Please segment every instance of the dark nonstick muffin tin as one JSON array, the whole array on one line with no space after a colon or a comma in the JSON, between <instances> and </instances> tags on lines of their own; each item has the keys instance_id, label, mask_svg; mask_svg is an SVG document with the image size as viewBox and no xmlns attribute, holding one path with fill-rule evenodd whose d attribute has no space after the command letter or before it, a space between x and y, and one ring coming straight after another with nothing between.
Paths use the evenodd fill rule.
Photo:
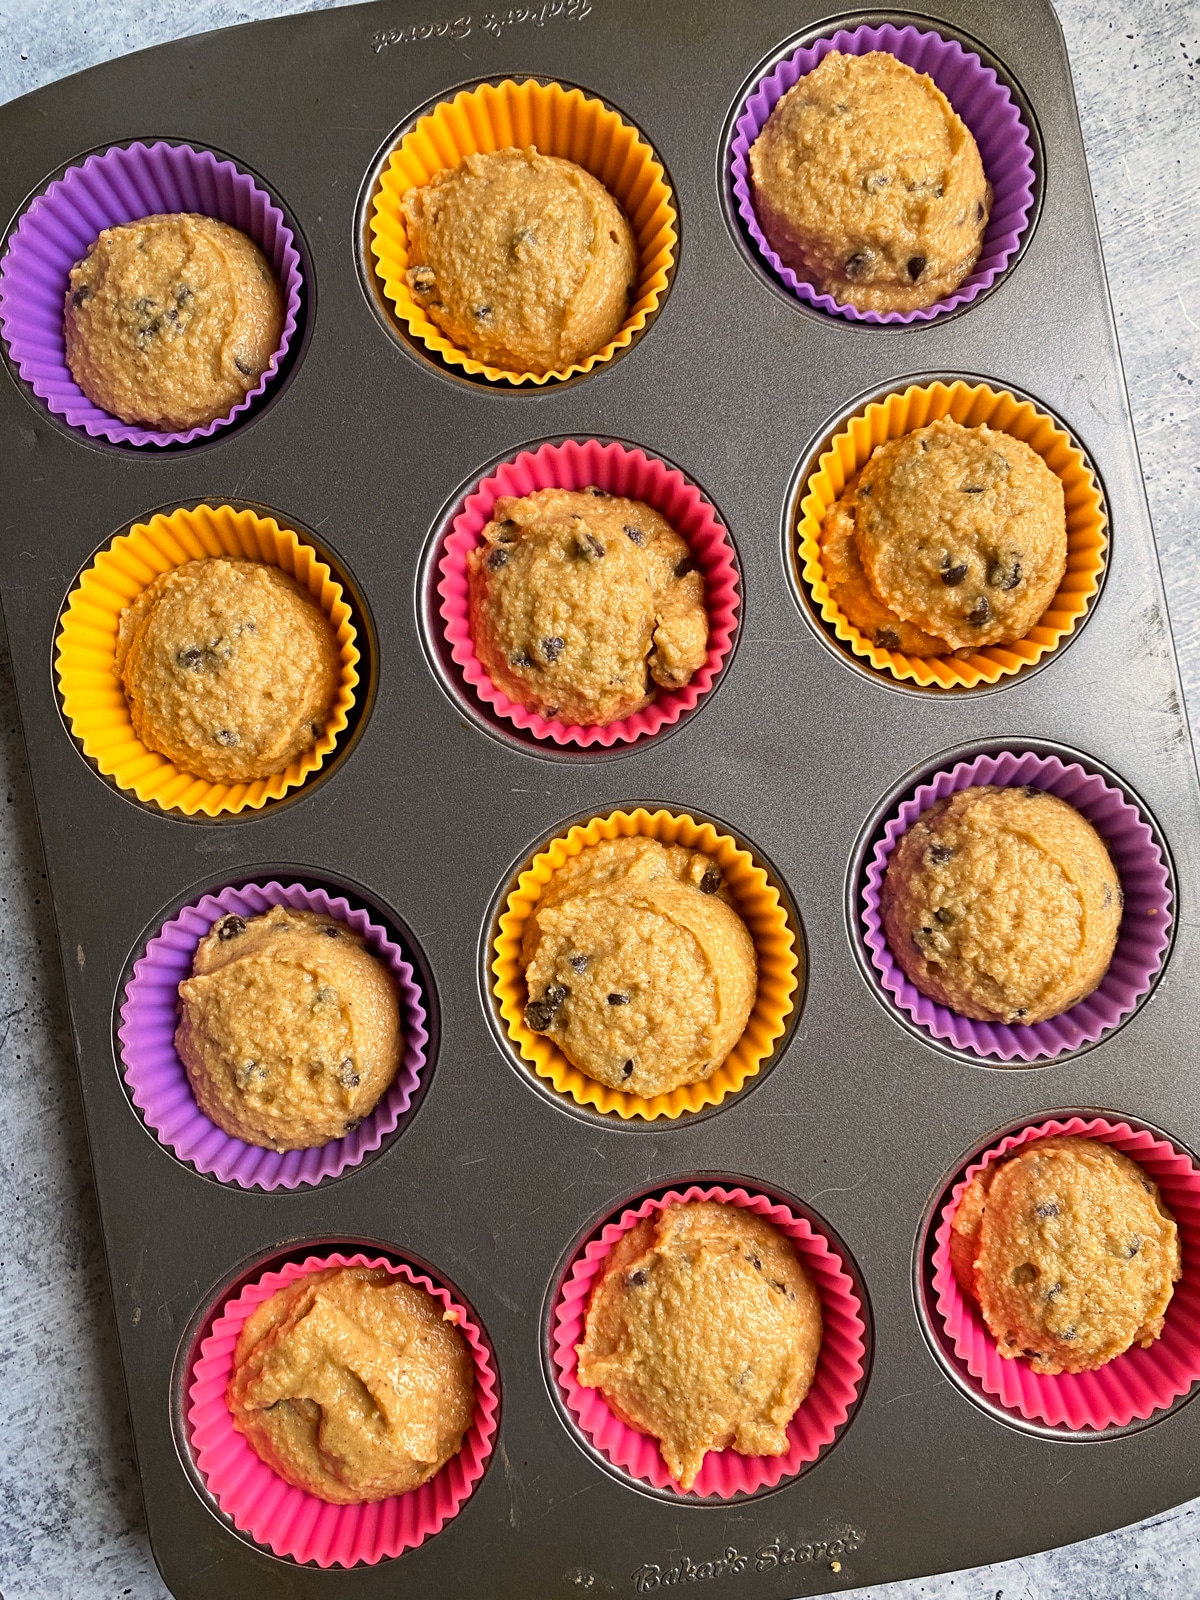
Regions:
<instances>
[{"instance_id":1,"label":"dark nonstick muffin tin","mask_svg":"<svg viewBox=\"0 0 1200 1600\"><path fill-rule=\"evenodd\" d=\"M1092 1535L1175 1505L1193 1492L1200 1409L1185 1403L1102 1437L1028 1424L979 1393L933 1326L928 1257L937 1204L974 1156L1010 1130L1072 1111L1158 1130L1182 1152L1200 1147L1200 1103L1192 1060L1200 959L1189 899L1200 879L1198 792L1103 272L1068 63L1049 0L946 0L921 14L834 15L809 2L573 0L458 14L387 0L184 40L98 67L0 109L4 214L14 219L61 169L113 144L166 139L214 149L259 179L295 226L306 292L287 373L238 423L176 450L111 446L55 419L12 368L0 388L6 511L0 560L4 608L55 910L151 1540L167 1585L180 1598L401 1595L489 1600L641 1593L706 1581L765 1597L796 1596L997 1560ZM1086 451L1104 490L1111 543L1102 592L1069 642L1031 673L967 693L912 692L841 657L794 592L779 541L800 466L857 404L910 380L948 374L1015 388L1058 416ZM800 925L802 1009L754 1086L701 1117L641 1123L569 1112L503 1049L478 976L500 889L543 840L574 820L641 803L709 818L768 860ZM190 823L136 803L91 770L60 719L51 659L56 622L76 572L117 533L158 508L232 500L265 508L318 545L371 611L371 680L349 748L322 778L258 813ZM743 591L736 645L713 692L668 736L606 750L542 750L466 715L430 627L427 548L462 489L493 463L546 439L616 437L672 462L713 501L735 544ZM892 803L934 768L1003 748L1050 754L1112 776L1146 812L1172 878L1173 934L1157 984L1129 1017L1085 1051L1007 1071L939 1047L881 1002L854 911L855 876ZM237 1531L209 1497L188 1445L186 1390L195 1349L228 1295L278 1262L362 1250L425 1270L476 1315L499 1372L499 1433L481 1481L444 1529L407 1554L344 1571L282 1560ZM363 188L392 132L462 85L508 76L578 85L641 129L667 168L680 220L674 277L656 319L622 356L569 383L516 392L459 377L385 329L364 283ZM694 1182L767 1195L824 1229L860 1294L866 1332L863 1383L831 1447L771 1492L707 1502L644 1490L577 1433L549 1357L556 1296L581 1246L632 1203ZM340 893L397 932L430 997L431 1036L421 1099L375 1158L318 1184L265 1193L204 1177L157 1142L125 1092L116 1037L125 978L148 938L204 893L274 879ZM870 327L823 315L766 280L730 201L723 162L732 120L759 74L795 45L865 20L931 27L974 48L1013 84L1038 156L1036 201L1019 258L975 303L923 325Z\"/></svg>"}]
</instances>

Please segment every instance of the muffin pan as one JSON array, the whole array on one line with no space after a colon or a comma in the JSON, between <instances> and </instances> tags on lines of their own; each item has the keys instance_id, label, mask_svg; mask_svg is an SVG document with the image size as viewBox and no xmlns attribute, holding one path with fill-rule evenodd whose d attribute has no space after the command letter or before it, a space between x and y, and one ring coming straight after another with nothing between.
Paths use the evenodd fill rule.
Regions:
<instances>
[{"instance_id":1,"label":"muffin pan","mask_svg":"<svg viewBox=\"0 0 1200 1600\"><path fill-rule=\"evenodd\" d=\"M1049 0L933 0L923 13L835 14L810 0L557 1L443 17L414 0L382 0L190 39L106 64L0 110L10 239L32 198L94 151L163 140L217 152L267 191L294 233L304 297L285 367L246 412L191 446L112 445L54 414L7 350L0 409L7 491L0 584L59 934L150 1537L168 1588L181 1599L425 1595L476 1600L652 1593L692 1581L777 1600L1012 1557L1131 1522L1190 1497L1200 1430L1194 1383L1124 1427L1035 1424L980 1388L939 1323L932 1260L940 1210L967 1165L1011 1133L1071 1115L1164 1136L1185 1164L1200 1142L1194 1047L1200 955L1190 897L1200 882L1200 801L1117 351L1066 55ZM1064 646L990 687L910 690L845 653L804 604L789 538L802 474L859 405L941 376L1026 396L1065 427L1095 472L1108 519L1104 582ZM568 1103L515 1058L489 994L486 952L513 876L554 836L641 804L710 822L768 862L803 957L794 1007L763 1071L719 1105L652 1122ZM353 721L321 773L239 815L188 818L115 788L74 745L60 711L52 653L65 600L96 553L137 521L203 502L272 514L345 578L365 642ZM431 106L505 78L577 87L640 132L664 165L679 221L670 292L626 351L569 380L517 386L464 376L406 344L369 277L368 200L393 144ZM863 1309L863 1368L845 1417L799 1471L727 1500L664 1490L607 1459L581 1428L554 1375L555 1306L579 1254L627 1211L690 1184L766 1196L830 1243ZM861 922L861 874L890 814L937 771L1006 751L1081 766L1135 808L1161 859L1171 924L1134 1009L1087 1047L1007 1070L931 1036L882 989ZM275 882L341 895L398 942L421 988L431 1039L413 1103L365 1160L292 1188L245 1188L198 1171L150 1133L122 1077L121 1009L134 964L167 924L209 896ZM449 1520L411 1547L301 1544L278 1555L263 1524L239 1525L206 1480L188 1410L201 1347L229 1300L268 1271L358 1252L409 1266L466 1308L498 1377L495 1444ZM537 738L473 700L440 628L438 551L467 496L502 464L566 441L642 451L695 485L727 533L739 580L727 654L693 709L656 735L585 749ZM987 289L949 313L887 326L826 314L772 279L729 204L731 132L755 83L799 48L858 26L937 29L999 72L1031 135L1035 196L1015 254ZM1194 1357L1200 1330L1182 1317L1183 1344Z\"/></svg>"}]
</instances>

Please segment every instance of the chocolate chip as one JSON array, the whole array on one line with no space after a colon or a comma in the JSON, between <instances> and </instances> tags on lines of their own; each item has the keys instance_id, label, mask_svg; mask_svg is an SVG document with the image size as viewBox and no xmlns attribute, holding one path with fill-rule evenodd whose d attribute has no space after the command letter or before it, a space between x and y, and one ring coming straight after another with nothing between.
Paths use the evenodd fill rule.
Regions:
<instances>
[{"instance_id":1,"label":"chocolate chip","mask_svg":"<svg viewBox=\"0 0 1200 1600\"><path fill-rule=\"evenodd\" d=\"M329 985L320 985L315 993L313 1002L314 1006L336 1004L338 1000L338 993L336 987Z\"/></svg>"},{"instance_id":2,"label":"chocolate chip","mask_svg":"<svg viewBox=\"0 0 1200 1600\"><path fill-rule=\"evenodd\" d=\"M192 288L182 283L175 285L174 296L177 305L181 307L194 297Z\"/></svg>"},{"instance_id":3,"label":"chocolate chip","mask_svg":"<svg viewBox=\"0 0 1200 1600\"><path fill-rule=\"evenodd\" d=\"M144 316L148 313L157 309L157 302L151 297L142 296L136 299L134 303L134 309L140 315Z\"/></svg>"},{"instance_id":4,"label":"chocolate chip","mask_svg":"<svg viewBox=\"0 0 1200 1600\"><path fill-rule=\"evenodd\" d=\"M860 485L857 491L857 497L862 498L869 498L872 494L873 485L868 484Z\"/></svg>"},{"instance_id":5,"label":"chocolate chip","mask_svg":"<svg viewBox=\"0 0 1200 1600\"><path fill-rule=\"evenodd\" d=\"M491 317L493 308L489 305L483 305L474 308L474 315L477 320L485 320Z\"/></svg>"},{"instance_id":6,"label":"chocolate chip","mask_svg":"<svg viewBox=\"0 0 1200 1600\"><path fill-rule=\"evenodd\" d=\"M926 854L926 860L929 864L938 865L944 864L951 859L954 853L953 848L943 843L935 841L930 845Z\"/></svg>"},{"instance_id":7,"label":"chocolate chip","mask_svg":"<svg viewBox=\"0 0 1200 1600\"><path fill-rule=\"evenodd\" d=\"M890 175L880 170L874 170L863 175L861 182L863 190L868 193L874 193L889 185L891 181Z\"/></svg>"},{"instance_id":8,"label":"chocolate chip","mask_svg":"<svg viewBox=\"0 0 1200 1600\"><path fill-rule=\"evenodd\" d=\"M324 725L320 722L314 721L310 723L310 731L313 738L318 740L323 735L324 729Z\"/></svg>"},{"instance_id":9,"label":"chocolate chip","mask_svg":"<svg viewBox=\"0 0 1200 1600\"><path fill-rule=\"evenodd\" d=\"M213 739L224 747L233 747L240 744L240 735L236 730L228 729L219 729L214 732Z\"/></svg>"},{"instance_id":10,"label":"chocolate chip","mask_svg":"<svg viewBox=\"0 0 1200 1600\"><path fill-rule=\"evenodd\" d=\"M1135 1234L1131 1236L1127 1252L1127 1256L1131 1259L1138 1254L1142 1244L1142 1238Z\"/></svg>"},{"instance_id":11,"label":"chocolate chip","mask_svg":"<svg viewBox=\"0 0 1200 1600\"><path fill-rule=\"evenodd\" d=\"M246 922L242 917L235 915L229 915L222 920L217 929L219 940L223 942L239 936L246 931Z\"/></svg>"},{"instance_id":12,"label":"chocolate chip","mask_svg":"<svg viewBox=\"0 0 1200 1600\"><path fill-rule=\"evenodd\" d=\"M988 564L987 583L1008 592L1018 586L1022 578L1022 566L1020 560L1014 555L995 559Z\"/></svg>"},{"instance_id":13,"label":"chocolate chip","mask_svg":"<svg viewBox=\"0 0 1200 1600\"><path fill-rule=\"evenodd\" d=\"M548 665L554 663L562 653L566 642L560 637L556 636L542 640L541 644L542 654Z\"/></svg>"},{"instance_id":14,"label":"chocolate chip","mask_svg":"<svg viewBox=\"0 0 1200 1600\"><path fill-rule=\"evenodd\" d=\"M1075 1325L1071 1325L1063 1330L1056 1336L1065 1341L1069 1341L1074 1340L1077 1336L1077 1331Z\"/></svg>"},{"instance_id":15,"label":"chocolate chip","mask_svg":"<svg viewBox=\"0 0 1200 1600\"><path fill-rule=\"evenodd\" d=\"M1016 1010L1013 1015L1015 1021L1024 1018L1027 1014L1027 1008L1021 1007Z\"/></svg>"},{"instance_id":16,"label":"chocolate chip","mask_svg":"<svg viewBox=\"0 0 1200 1600\"><path fill-rule=\"evenodd\" d=\"M962 485L961 492L972 495L978 495L983 493L984 489L982 485Z\"/></svg>"},{"instance_id":17,"label":"chocolate chip","mask_svg":"<svg viewBox=\"0 0 1200 1600\"><path fill-rule=\"evenodd\" d=\"M327 937L336 939L341 937L343 931L340 927L333 924L324 924L320 931Z\"/></svg>"},{"instance_id":18,"label":"chocolate chip","mask_svg":"<svg viewBox=\"0 0 1200 1600\"><path fill-rule=\"evenodd\" d=\"M521 244L536 244L536 235L533 229L526 227L520 227L514 231L511 244L514 253Z\"/></svg>"},{"instance_id":19,"label":"chocolate chip","mask_svg":"<svg viewBox=\"0 0 1200 1600\"><path fill-rule=\"evenodd\" d=\"M589 958L586 954L576 953L570 959L570 963L573 969L577 973L582 973L587 967L589 963Z\"/></svg>"},{"instance_id":20,"label":"chocolate chip","mask_svg":"<svg viewBox=\"0 0 1200 1600\"><path fill-rule=\"evenodd\" d=\"M714 864L710 864L706 869L698 885L700 892L709 895L716 893L721 886L722 876L718 867Z\"/></svg>"},{"instance_id":21,"label":"chocolate chip","mask_svg":"<svg viewBox=\"0 0 1200 1600\"><path fill-rule=\"evenodd\" d=\"M921 441L921 450L926 453L931 449L931 440L927 437L923 437Z\"/></svg>"},{"instance_id":22,"label":"chocolate chip","mask_svg":"<svg viewBox=\"0 0 1200 1600\"><path fill-rule=\"evenodd\" d=\"M975 626L983 626L992 619L991 605L986 596L979 596L974 606L965 619L968 624Z\"/></svg>"},{"instance_id":23,"label":"chocolate chip","mask_svg":"<svg viewBox=\"0 0 1200 1600\"><path fill-rule=\"evenodd\" d=\"M624 530L627 535L634 544L639 547L644 546L646 537L644 531L637 527L632 525L625 525Z\"/></svg>"},{"instance_id":24,"label":"chocolate chip","mask_svg":"<svg viewBox=\"0 0 1200 1600\"><path fill-rule=\"evenodd\" d=\"M519 524L511 518L503 521L498 527L497 534L502 544L511 544L515 542L519 529Z\"/></svg>"},{"instance_id":25,"label":"chocolate chip","mask_svg":"<svg viewBox=\"0 0 1200 1600\"><path fill-rule=\"evenodd\" d=\"M249 377L254 375L254 369L245 363L239 358L235 357L235 365L240 373L244 376Z\"/></svg>"},{"instance_id":26,"label":"chocolate chip","mask_svg":"<svg viewBox=\"0 0 1200 1600\"><path fill-rule=\"evenodd\" d=\"M674 569L674 575L677 579L681 579L698 570L698 563L694 557L690 555L678 561Z\"/></svg>"},{"instance_id":27,"label":"chocolate chip","mask_svg":"<svg viewBox=\"0 0 1200 1600\"><path fill-rule=\"evenodd\" d=\"M607 999L610 1006L620 1006L628 1004L630 999L629 995L618 992L613 992L608 995Z\"/></svg>"},{"instance_id":28,"label":"chocolate chip","mask_svg":"<svg viewBox=\"0 0 1200 1600\"><path fill-rule=\"evenodd\" d=\"M1059 1206L1053 1200L1039 1204L1036 1208L1036 1215L1040 1218L1045 1219L1059 1216Z\"/></svg>"},{"instance_id":29,"label":"chocolate chip","mask_svg":"<svg viewBox=\"0 0 1200 1600\"><path fill-rule=\"evenodd\" d=\"M774 1289L782 1293L786 1292L786 1286L781 1280L770 1280L770 1286Z\"/></svg>"},{"instance_id":30,"label":"chocolate chip","mask_svg":"<svg viewBox=\"0 0 1200 1600\"><path fill-rule=\"evenodd\" d=\"M74 290L71 296L71 301L72 305L78 308L84 304L92 295L92 290L88 285L84 284Z\"/></svg>"},{"instance_id":31,"label":"chocolate chip","mask_svg":"<svg viewBox=\"0 0 1200 1600\"><path fill-rule=\"evenodd\" d=\"M524 1021L527 1028L536 1033L542 1033L548 1031L554 1022L559 1006L550 1004L547 999L530 1002L526 1007L524 1013Z\"/></svg>"},{"instance_id":32,"label":"chocolate chip","mask_svg":"<svg viewBox=\"0 0 1200 1600\"><path fill-rule=\"evenodd\" d=\"M982 201L977 200L975 210L975 220L976 224L982 223L985 213L985 209Z\"/></svg>"},{"instance_id":33,"label":"chocolate chip","mask_svg":"<svg viewBox=\"0 0 1200 1600\"><path fill-rule=\"evenodd\" d=\"M362 1119L358 1118L350 1118L345 1121L344 1126L344 1133L347 1134L354 1132L360 1125Z\"/></svg>"},{"instance_id":34,"label":"chocolate chip","mask_svg":"<svg viewBox=\"0 0 1200 1600\"><path fill-rule=\"evenodd\" d=\"M762 1271L762 1264L760 1259L755 1256L751 1256L750 1259L753 1266L757 1271Z\"/></svg>"},{"instance_id":35,"label":"chocolate chip","mask_svg":"<svg viewBox=\"0 0 1200 1600\"><path fill-rule=\"evenodd\" d=\"M347 1057L341 1063L338 1069L338 1078L344 1088L357 1088L360 1082L360 1077L355 1068L352 1057Z\"/></svg>"},{"instance_id":36,"label":"chocolate chip","mask_svg":"<svg viewBox=\"0 0 1200 1600\"><path fill-rule=\"evenodd\" d=\"M879 648L890 650L899 650L901 642L899 635L894 629L885 627L876 631L874 638L875 645Z\"/></svg>"},{"instance_id":37,"label":"chocolate chip","mask_svg":"<svg viewBox=\"0 0 1200 1600\"><path fill-rule=\"evenodd\" d=\"M436 274L431 267L423 265L408 269L406 277L412 291L417 294L426 295L432 293L436 287Z\"/></svg>"},{"instance_id":38,"label":"chocolate chip","mask_svg":"<svg viewBox=\"0 0 1200 1600\"><path fill-rule=\"evenodd\" d=\"M648 1280L648 1271L645 1269L638 1269L628 1276L626 1281L627 1285L633 1287L640 1287L645 1285Z\"/></svg>"},{"instance_id":39,"label":"chocolate chip","mask_svg":"<svg viewBox=\"0 0 1200 1600\"><path fill-rule=\"evenodd\" d=\"M244 1089L248 1088L252 1082L266 1082L268 1075L267 1070L255 1060L250 1060L235 1069L235 1080L237 1087Z\"/></svg>"},{"instance_id":40,"label":"chocolate chip","mask_svg":"<svg viewBox=\"0 0 1200 1600\"><path fill-rule=\"evenodd\" d=\"M631 1058L625 1061L622 1071L622 1077L627 1078L633 1074L635 1064Z\"/></svg>"},{"instance_id":41,"label":"chocolate chip","mask_svg":"<svg viewBox=\"0 0 1200 1600\"><path fill-rule=\"evenodd\" d=\"M914 283L919 280L926 267L926 257L919 255L914 255L907 260L906 270L910 279Z\"/></svg>"},{"instance_id":42,"label":"chocolate chip","mask_svg":"<svg viewBox=\"0 0 1200 1600\"><path fill-rule=\"evenodd\" d=\"M862 280L868 276L873 264L873 255L871 251L855 251L844 260L843 273L847 280L853 282Z\"/></svg>"},{"instance_id":43,"label":"chocolate chip","mask_svg":"<svg viewBox=\"0 0 1200 1600\"><path fill-rule=\"evenodd\" d=\"M952 564L951 558L948 556L944 558L941 573L941 577L944 584L949 587L956 587L964 580L968 572L968 565L964 563Z\"/></svg>"},{"instance_id":44,"label":"chocolate chip","mask_svg":"<svg viewBox=\"0 0 1200 1600\"><path fill-rule=\"evenodd\" d=\"M576 553L584 559L590 562L603 558L606 552L605 543L596 535L589 531L576 532L575 539Z\"/></svg>"},{"instance_id":45,"label":"chocolate chip","mask_svg":"<svg viewBox=\"0 0 1200 1600\"><path fill-rule=\"evenodd\" d=\"M613 498L612 494L594 485L590 485L585 488L584 492L595 498Z\"/></svg>"},{"instance_id":46,"label":"chocolate chip","mask_svg":"<svg viewBox=\"0 0 1200 1600\"><path fill-rule=\"evenodd\" d=\"M510 665L519 668L528 669L534 667L535 664L531 656L527 652L521 651L513 654L510 658Z\"/></svg>"},{"instance_id":47,"label":"chocolate chip","mask_svg":"<svg viewBox=\"0 0 1200 1600\"><path fill-rule=\"evenodd\" d=\"M1062 1283L1057 1281L1046 1291L1044 1298L1047 1301L1054 1300L1062 1291Z\"/></svg>"},{"instance_id":48,"label":"chocolate chip","mask_svg":"<svg viewBox=\"0 0 1200 1600\"><path fill-rule=\"evenodd\" d=\"M486 558L485 563L488 569L494 571L503 567L509 559L509 551L502 548L494 548Z\"/></svg>"},{"instance_id":49,"label":"chocolate chip","mask_svg":"<svg viewBox=\"0 0 1200 1600\"><path fill-rule=\"evenodd\" d=\"M935 910L935 916L938 922L945 926L951 924L955 919L955 913L948 908L942 907Z\"/></svg>"},{"instance_id":50,"label":"chocolate chip","mask_svg":"<svg viewBox=\"0 0 1200 1600\"><path fill-rule=\"evenodd\" d=\"M195 670L200 668L203 664L205 652L197 646L188 646L176 652L176 664L188 670Z\"/></svg>"}]
</instances>

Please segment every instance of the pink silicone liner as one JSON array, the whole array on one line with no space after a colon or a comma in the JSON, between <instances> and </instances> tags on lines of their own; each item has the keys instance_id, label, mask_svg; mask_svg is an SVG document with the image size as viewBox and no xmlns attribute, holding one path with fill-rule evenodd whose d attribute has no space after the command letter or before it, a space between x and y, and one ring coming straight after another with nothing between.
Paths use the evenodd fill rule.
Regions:
<instances>
[{"instance_id":1,"label":"pink silicone liner","mask_svg":"<svg viewBox=\"0 0 1200 1600\"><path fill-rule=\"evenodd\" d=\"M92 155L49 185L23 213L0 267L0 328L18 372L52 413L91 436L126 445L180 445L207 438L239 419L265 391L286 353L297 326L302 286L299 255L283 212L249 176L209 151L160 141L148 146L140 142ZM284 324L280 343L260 381L223 417L183 432L161 432L126 424L90 401L75 382L66 363L63 321L69 273L105 229L152 215L192 211L231 224L250 236L271 263L284 293Z\"/></svg>"},{"instance_id":2,"label":"pink silicone liner","mask_svg":"<svg viewBox=\"0 0 1200 1600\"><path fill-rule=\"evenodd\" d=\"M799 299L831 315L873 324L908 324L930 320L969 303L991 286L1014 258L1029 222L1034 192L1034 161L1031 139L1010 92L993 71L955 41L928 30L887 25L838 32L790 55L757 83L739 114L731 147L731 178L737 209L757 249L775 276ZM841 303L802 280L782 262L761 231L754 209L748 154L778 101L834 49L853 56L883 50L933 79L976 139L986 176L993 185L993 206L975 270L948 298L910 312L861 310Z\"/></svg>"},{"instance_id":3,"label":"pink silicone liner","mask_svg":"<svg viewBox=\"0 0 1200 1600\"><path fill-rule=\"evenodd\" d=\"M473 692L496 713L538 739L566 745L610 747L652 736L693 710L711 688L730 651L736 629L739 600L739 575L731 542L712 505L679 470L637 448L591 440L570 440L559 444L547 443L500 465L468 494L455 516L439 562L440 613L453 658ZM545 488L580 490L593 486L617 496L644 501L661 514L688 543L705 576L705 603L709 618L708 654L705 663L686 686L678 690L658 690L655 700L641 712L607 725L583 727L546 719L511 700L492 682L476 655L470 629L466 553L477 546L498 497L521 497Z\"/></svg>"},{"instance_id":4,"label":"pink silicone liner","mask_svg":"<svg viewBox=\"0 0 1200 1600\"><path fill-rule=\"evenodd\" d=\"M1200 1175L1189 1156L1146 1130L1134 1130L1128 1123L1075 1117L1051 1120L1009 1135L970 1164L941 1211L933 1260L937 1309L957 1355L986 1393L1025 1418L1079 1431L1124 1427L1166 1408L1200 1381L1200 1285L1194 1265L1200 1258ZM1025 1358L1002 1358L976 1304L961 1292L950 1265L949 1248L952 1218L971 1179L987 1166L1035 1140L1057 1134L1080 1135L1110 1144L1137 1162L1157 1184L1179 1228L1183 1269L1166 1314L1163 1335L1147 1349L1134 1348L1093 1372L1048 1376L1035 1373Z\"/></svg>"},{"instance_id":5,"label":"pink silicone liner","mask_svg":"<svg viewBox=\"0 0 1200 1600\"><path fill-rule=\"evenodd\" d=\"M202 1343L189 1380L188 1440L207 1488L238 1529L279 1556L323 1567L373 1564L419 1546L457 1514L481 1478L493 1448L498 1424L498 1381L491 1354L476 1323L447 1290L413 1268L375 1256L332 1254L269 1271L225 1304ZM377 1502L338 1506L287 1483L260 1459L235 1426L226 1399L238 1336L252 1312L281 1287L325 1267L380 1267L433 1295L449 1313L467 1341L475 1367L476 1412L458 1453L430 1480L413 1491Z\"/></svg>"},{"instance_id":6,"label":"pink silicone liner","mask_svg":"<svg viewBox=\"0 0 1200 1600\"><path fill-rule=\"evenodd\" d=\"M414 972L399 946L364 911L323 890L271 882L226 889L178 912L148 943L125 990L118 1033L124 1078L134 1103L159 1141L199 1172L245 1189L290 1190L331 1178L358 1164L394 1131L410 1107L426 1064L427 1016ZM252 1145L226 1133L200 1111L173 1041L179 1018L178 985L190 975L195 951L214 924L226 915L259 916L276 904L330 916L348 925L394 973L400 997L403 1053L397 1076L373 1112L345 1137L304 1150L279 1152Z\"/></svg>"},{"instance_id":7,"label":"pink silicone liner","mask_svg":"<svg viewBox=\"0 0 1200 1600\"><path fill-rule=\"evenodd\" d=\"M862 1305L838 1252L808 1221L778 1202L743 1189L693 1185L648 1199L605 1224L577 1256L560 1292L553 1319L553 1362L565 1401L584 1435L614 1465L638 1479L687 1499L708 1498L728 1499L768 1489L797 1474L832 1442L856 1403L865 1374L866 1328ZM788 1428L789 1450L781 1457L749 1457L731 1449L709 1452L691 1490L684 1492L670 1474L656 1440L618 1420L598 1390L583 1387L578 1383L576 1346L583 1340L586 1312L592 1288L615 1242L641 1221L670 1204L713 1201L745 1207L770 1222L791 1239L801 1261L812 1274L820 1296L824 1330L814 1383Z\"/></svg>"},{"instance_id":8,"label":"pink silicone liner","mask_svg":"<svg viewBox=\"0 0 1200 1600\"><path fill-rule=\"evenodd\" d=\"M1097 1041L1128 1017L1150 990L1164 959L1172 925L1170 875L1162 854L1138 806L1119 789L1075 763L1065 764L1056 757L1008 751L963 762L933 775L890 818L867 863L862 894L862 927L872 963L887 994L932 1037L979 1056L1029 1063L1048 1060ZM1123 889L1125 904L1116 947L1108 972L1095 992L1064 1013L1043 1023L1006 1025L972 1021L933 1001L914 986L895 961L883 931L879 894L893 848L921 813L937 801L971 785L1030 786L1049 791L1073 806L1096 828L1110 850Z\"/></svg>"}]
</instances>

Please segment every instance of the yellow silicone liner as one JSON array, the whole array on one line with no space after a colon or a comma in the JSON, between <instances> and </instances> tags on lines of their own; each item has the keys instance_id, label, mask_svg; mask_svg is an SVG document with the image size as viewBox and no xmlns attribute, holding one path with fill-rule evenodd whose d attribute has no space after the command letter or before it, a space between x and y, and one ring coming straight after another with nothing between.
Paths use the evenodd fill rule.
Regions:
<instances>
[{"instance_id":1,"label":"yellow silicone liner","mask_svg":"<svg viewBox=\"0 0 1200 1600\"><path fill-rule=\"evenodd\" d=\"M628 346L656 311L667 288L677 245L677 216L663 167L639 133L597 100L555 83L503 81L460 93L422 117L392 153L372 202L370 227L376 271L401 323L431 351L466 374L515 385L539 385L589 372ZM634 297L618 337L581 363L545 374L506 371L480 362L450 343L411 296L405 277L408 260L406 227L398 205L404 192L461 163L469 154L535 146L542 154L569 159L595 176L622 205L638 245L639 271Z\"/></svg>"},{"instance_id":2,"label":"yellow silicone liner","mask_svg":"<svg viewBox=\"0 0 1200 1600\"><path fill-rule=\"evenodd\" d=\"M259 808L297 786L321 766L333 750L354 703L360 657L351 610L338 583L314 550L273 519L230 507L205 505L156 515L113 540L84 573L69 596L56 642L56 675L68 727L101 773L142 801L186 815L222 816ZM341 658L341 680L322 739L282 773L246 783L216 784L183 770L141 742L133 730L128 704L115 663L120 614L158 575L195 559L224 556L267 562L292 575L322 607L335 631Z\"/></svg>"},{"instance_id":3,"label":"yellow silicone liner","mask_svg":"<svg viewBox=\"0 0 1200 1600\"><path fill-rule=\"evenodd\" d=\"M1098 589L1107 554L1106 518L1099 486L1080 449L1058 423L1029 402L987 386L959 381L911 387L869 404L834 437L805 486L796 532L802 575L823 620L832 627L837 638L877 670L928 688L969 688L996 683L1037 663L1073 632ZM823 518L855 472L864 466L877 446L946 416L966 426L986 425L1022 440L1038 453L1062 482L1065 496L1068 554L1065 574L1060 587L1038 624L1020 642L987 646L960 660L953 655L919 658L877 647L844 616L831 597L822 570L819 538Z\"/></svg>"},{"instance_id":4,"label":"yellow silicone liner","mask_svg":"<svg viewBox=\"0 0 1200 1600\"><path fill-rule=\"evenodd\" d=\"M571 828L566 835L554 839L522 870L501 914L493 950L494 990L509 1037L536 1073L579 1104L626 1119L672 1119L719 1104L755 1076L772 1053L794 1005L798 963L796 943L779 893L750 853L710 824L686 815L640 808L632 812L618 811ZM705 852L719 864L737 909L752 935L758 960L758 992L746 1029L729 1057L708 1079L650 1099L611 1088L575 1068L547 1035L534 1034L524 1026L523 1013L528 997L520 955L524 928L552 874L570 857L601 841L642 835Z\"/></svg>"}]
</instances>

